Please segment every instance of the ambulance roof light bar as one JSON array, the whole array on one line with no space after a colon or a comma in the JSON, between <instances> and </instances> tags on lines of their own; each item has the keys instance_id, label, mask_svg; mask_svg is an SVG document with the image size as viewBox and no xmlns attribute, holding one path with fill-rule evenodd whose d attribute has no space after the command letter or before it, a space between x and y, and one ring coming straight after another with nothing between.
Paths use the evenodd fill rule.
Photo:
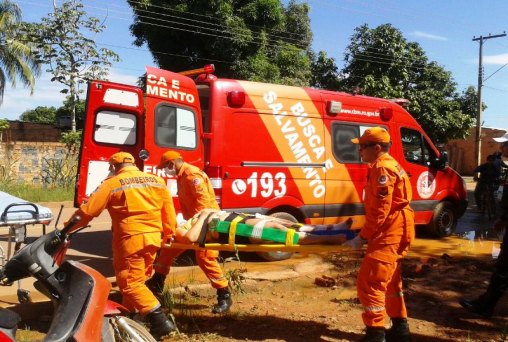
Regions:
<instances>
[{"instance_id":1,"label":"ambulance roof light bar","mask_svg":"<svg viewBox=\"0 0 508 342\"><path fill-rule=\"evenodd\" d=\"M410 103L410 101L406 99L402 98L396 98L394 99L390 99L389 101L393 102L401 106L402 107L406 108Z\"/></svg>"},{"instance_id":2,"label":"ambulance roof light bar","mask_svg":"<svg viewBox=\"0 0 508 342\"><path fill-rule=\"evenodd\" d=\"M179 74L186 76L190 76L188 77L199 75L204 73L205 74L211 74L215 71L215 67L214 64L208 64L201 68L195 69L179 72Z\"/></svg>"}]
</instances>

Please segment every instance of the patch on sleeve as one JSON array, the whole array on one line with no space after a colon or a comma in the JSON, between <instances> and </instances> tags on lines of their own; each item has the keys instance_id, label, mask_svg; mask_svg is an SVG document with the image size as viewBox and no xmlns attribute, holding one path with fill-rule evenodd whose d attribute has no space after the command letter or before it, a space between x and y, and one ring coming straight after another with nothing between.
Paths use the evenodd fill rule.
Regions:
<instances>
[{"instance_id":1,"label":"patch on sleeve","mask_svg":"<svg viewBox=\"0 0 508 342\"><path fill-rule=\"evenodd\" d=\"M388 179L389 178L385 175L380 175L378 178L378 183L381 185L385 185L387 183Z\"/></svg>"},{"instance_id":2,"label":"patch on sleeve","mask_svg":"<svg viewBox=\"0 0 508 342\"><path fill-rule=\"evenodd\" d=\"M202 181L198 178L194 178L193 181L194 186L198 186L201 182Z\"/></svg>"}]
</instances>

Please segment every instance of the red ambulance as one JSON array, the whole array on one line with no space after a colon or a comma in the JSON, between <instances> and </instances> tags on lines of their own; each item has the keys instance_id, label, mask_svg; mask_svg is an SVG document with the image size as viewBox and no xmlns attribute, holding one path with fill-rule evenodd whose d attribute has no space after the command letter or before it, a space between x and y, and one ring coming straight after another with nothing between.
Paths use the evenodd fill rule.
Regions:
<instances>
[{"instance_id":1,"label":"red ambulance","mask_svg":"<svg viewBox=\"0 0 508 342\"><path fill-rule=\"evenodd\" d=\"M244 212L282 215L293 220L314 224L339 223L352 216L356 229L364 224L363 189L366 182L367 165L361 161L357 147L350 142L352 138L360 136L367 127L382 126L389 130L393 143L390 152L409 174L413 189L412 207L415 211L417 224L427 226L438 236L450 236L467 205L466 188L463 179L446 164L446 156L440 153L413 117L396 101L324 90L217 78L213 73L213 65L202 69L180 74L147 66L146 88L95 80L88 85L87 112L80 157L75 205L81 204L108 174L108 156L119 151L127 151L138 157L138 166L143 170L166 178L178 209L176 179L165 177L164 171L155 169L162 153L169 149L180 151L185 161L205 170L211 179L219 202L223 209Z\"/></svg>"}]
</instances>

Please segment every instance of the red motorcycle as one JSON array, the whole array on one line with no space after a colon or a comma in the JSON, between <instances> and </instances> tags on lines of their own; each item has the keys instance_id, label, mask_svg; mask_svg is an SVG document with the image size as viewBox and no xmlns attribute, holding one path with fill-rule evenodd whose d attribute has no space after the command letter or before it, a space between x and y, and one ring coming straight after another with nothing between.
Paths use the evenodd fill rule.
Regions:
<instances>
[{"instance_id":1,"label":"red motorcycle","mask_svg":"<svg viewBox=\"0 0 508 342\"><path fill-rule=\"evenodd\" d=\"M0 285L10 286L13 282L32 276L38 280L34 283L35 288L50 298L54 306L54 312L50 327L44 341L84 341L88 342L99 341L111 342L118 341L148 341L152 342L156 341L144 326L127 317L129 313L123 306L108 299L111 287L110 282L101 274L92 268L76 261L63 261L72 237L78 230L68 233L77 220L73 220L61 230L55 230L40 237L36 240L20 249L0 270ZM0 313L0 341L14 341L16 325L20 319L2 309ZM1 336L5 333L6 337Z\"/></svg>"}]
</instances>

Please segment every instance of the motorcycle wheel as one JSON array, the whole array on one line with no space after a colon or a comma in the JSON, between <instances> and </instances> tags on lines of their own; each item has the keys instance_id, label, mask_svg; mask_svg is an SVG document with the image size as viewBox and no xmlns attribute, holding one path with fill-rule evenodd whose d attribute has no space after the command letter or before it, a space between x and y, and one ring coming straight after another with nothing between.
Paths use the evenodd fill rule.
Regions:
<instances>
[{"instance_id":1,"label":"motorcycle wheel","mask_svg":"<svg viewBox=\"0 0 508 342\"><path fill-rule=\"evenodd\" d=\"M109 318L109 322L108 327L109 332L113 338L113 342L136 342L140 341L147 342L157 342L154 338L145 327L141 324L127 317L121 316L123 317L113 317ZM138 336L133 336L130 332L117 322L117 319L122 319L124 324Z\"/></svg>"}]
</instances>

